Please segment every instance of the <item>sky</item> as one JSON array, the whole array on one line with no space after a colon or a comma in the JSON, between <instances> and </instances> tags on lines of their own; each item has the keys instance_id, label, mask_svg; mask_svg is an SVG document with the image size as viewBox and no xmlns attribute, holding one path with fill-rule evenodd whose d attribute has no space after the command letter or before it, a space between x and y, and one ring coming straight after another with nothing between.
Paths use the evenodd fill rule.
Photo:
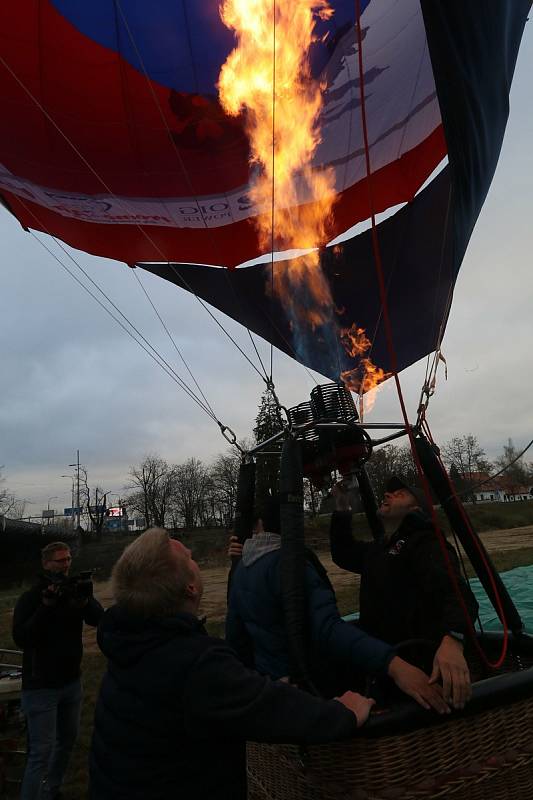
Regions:
<instances>
[{"instance_id":1,"label":"sky","mask_svg":"<svg viewBox=\"0 0 533 800\"><path fill-rule=\"evenodd\" d=\"M71 504L71 473L78 451L91 483L119 496L124 493L130 467L139 464L146 454L157 454L176 464L195 456L208 462L228 447L217 426L73 280L39 242L53 250L76 272L76 268L45 235L25 233L14 218L0 207L0 366L0 463L6 487L28 503L26 513L38 514L49 506L59 512ZM511 113L498 169L463 262L443 344L448 376L442 370L427 414L435 440L444 443L453 436L475 434L490 459L498 456L509 437L519 449L533 439L533 257L533 107L531 103L531 76L533 72L533 34L530 22L526 27L511 94ZM138 275L218 417L241 439L250 435L264 383L193 297L154 277L121 264L71 250L74 257L181 375L186 373L173 346L136 281ZM315 384L306 370L276 350L273 376L280 401L287 407L304 401ZM395 389L390 380L383 388L366 422L402 420ZM414 421L425 370L425 360L400 374L409 416ZM246 330L217 312L219 319L257 364ZM259 351L268 362L269 346L258 340Z\"/></svg>"}]
</instances>

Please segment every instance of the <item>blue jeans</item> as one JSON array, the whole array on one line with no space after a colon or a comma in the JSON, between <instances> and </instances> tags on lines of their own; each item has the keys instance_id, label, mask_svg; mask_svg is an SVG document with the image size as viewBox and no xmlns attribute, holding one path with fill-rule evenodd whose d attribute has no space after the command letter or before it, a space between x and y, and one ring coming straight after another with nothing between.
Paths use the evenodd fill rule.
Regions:
<instances>
[{"instance_id":1,"label":"blue jeans","mask_svg":"<svg viewBox=\"0 0 533 800\"><path fill-rule=\"evenodd\" d=\"M28 739L28 754L21 792L21 800L47 800L54 797L59 791L78 732L82 697L81 683L79 679L60 688L26 690L22 692L21 707L26 718Z\"/></svg>"}]
</instances>

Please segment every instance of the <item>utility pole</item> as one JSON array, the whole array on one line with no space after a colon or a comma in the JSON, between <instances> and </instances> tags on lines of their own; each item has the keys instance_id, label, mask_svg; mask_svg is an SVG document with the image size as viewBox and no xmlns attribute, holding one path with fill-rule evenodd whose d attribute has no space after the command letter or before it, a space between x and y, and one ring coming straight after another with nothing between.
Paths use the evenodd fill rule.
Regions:
<instances>
[{"instance_id":1,"label":"utility pole","mask_svg":"<svg viewBox=\"0 0 533 800\"><path fill-rule=\"evenodd\" d=\"M80 515L81 511L80 500L80 467L79 452L79 448L77 451L77 527L80 528Z\"/></svg>"},{"instance_id":2,"label":"utility pole","mask_svg":"<svg viewBox=\"0 0 533 800\"><path fill-rule=\"evenodd\" d=\"M80 526L80 469L79 448L77 451L77 461L73 464L69 464L70 467L76 467L77 473L76 513L76 531Z\"/></svg>"}]
</instances>

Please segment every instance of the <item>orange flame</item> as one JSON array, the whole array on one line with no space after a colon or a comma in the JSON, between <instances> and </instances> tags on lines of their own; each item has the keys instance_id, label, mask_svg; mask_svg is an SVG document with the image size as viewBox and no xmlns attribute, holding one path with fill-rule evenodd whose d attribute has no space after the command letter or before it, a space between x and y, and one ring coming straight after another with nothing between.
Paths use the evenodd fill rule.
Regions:
<instances>
[{"instance_id":1,"label":"orange flame","mask_svg":"<svg viewBox=\"0 0 533 800\"><path fill-rule=\"evenodd\" d=\"M354 369L341 372L341 378L350 390L360 395L376 389L381 383L389 378L392 373L388 373L374 364L369 356L365 355L370 349L372 344L364 328L359 327L354 323L351 327L340 331L341 341L345 350L350 357L359 359L359 365ZM375 401L376 392L372 393L372 398L366 402L366 409L370 410Z\"/></svg>"},{"instance_id":2,"label":"orange flame","mask_svg":"<svg viewBox=\"0 0 533 800\"><path fill-rule=\"evenodd\" d=\"M296 248L309 249L326 244L334 199L334 171L330 168L314 170L310 164L321 139L318 119L322 105L322 87L310 77L309 50L315 38L315 18L327 19L334 13L327 0L286 0L276 3L271 0L224 0L221 9L222 21L237 35L237 45L223 66L219 78L219 97L224 110L233 116L245 111L251 163L258 168L249 195L258 209L257 224L261 249L266 251ZM275 290L297 318L303 316L314 326L331 317L331 293L319 265L319 255L316 251L283 269L278 265L275 271ZM300 287L307 289L306 308L299 307L294 296Z\"/></svg>"},{"instance_id":3,"label":"orange flame","mask_svg":"<svg viewBox=\"0 0 533 800\"><path fill-rule=\"evenodd\" d=\"M218 86L220 102L225 112L233 116L243 113L250 146L250 162L254 170L249 197L258 209L256 221L260 246L264 252L288 249L305 249L313 251L304 256L275 266L273 287L288 313L292 325L303 320L314 329L327 322L336 327L334 306L328 282L323 274L317 249L328 241L331 216L335 197L335 177L333 168L313 169L312 162L321 138L319 119L323 101L323 88L312 79L309 58L310 47L316 39L315 28L317 18L328 19L334 13L327 0L222 0L220 12L224 24L236 34L237 44L221 69ZM345 351L359 362L357 368L341 373L341 378L351 390L361 395L388 378L389 374L375 366L367 354L372 345L364 330L355 325L339 331Z\"/></svg>"}]
</instances>

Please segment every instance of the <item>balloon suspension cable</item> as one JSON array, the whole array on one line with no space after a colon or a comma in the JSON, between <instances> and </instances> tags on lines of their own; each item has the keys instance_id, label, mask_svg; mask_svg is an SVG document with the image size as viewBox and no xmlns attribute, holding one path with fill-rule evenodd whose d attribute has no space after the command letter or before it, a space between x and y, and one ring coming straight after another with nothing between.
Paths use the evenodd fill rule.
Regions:
<instances>
[{"instance_id":1,"label":"balloon suspension cable","mask_svg":"<svg viewBox=\"0 0 533 800\"><path fill-rule=\"evenodd\" d=\"M416 450L413 430L409 424L407 412L399 377L398 365L388 304L387 293L377 227L372 188L372 173L370 159L370 150L366 111L365 80L363 61L363 40L361 24L361 0L355 0L360 97L360 108L364 147L368 195L371 223L371 237L374 261L379 290L387 348L401 410L408 436L419 480L424 492L428 506L431 510L432 523L438 540L451 584L461 608L471 639L484 662L495 668L503 664L507 651L508 633L500 597L494 585L494 589L498 605L498 612L504 628L504 638L501 655L495 664L490 664L476 637L476 633L457 580L446 545L446 541L438 522L428 481L423 471L420 459ZM490 569L489 574L493 581Z\"/></svg>"},{"instance_id":2,"label":"balloon suspension cable","mask_svg":"<svg viewBox=\"0 0 533 800\"><path fill-rule=\"evenodd\" d=\"M225 440L231 445L236 448L244 459L247 455L247 451L244 450L238 442L237 437L235 433L232 429L218 421L217 422L218 426L219 424L220 431Z\"/></svg>"},{"instance_id":3,"label":"balloon suspension cable","mask_svg":"<svg viewBox=\"0 0 533 800\"><path fill-rule=\"evenodd\" d=\"M117 196L106 182L38 99L18 76L0 54L0 62L16 82L41 112L45 118L70 147L88 170L106 191L116 202L118 207L127 213L128 208L123 199ZM180 280L227 337L235 346L256 372L263 377L260 371L234 339L210 310L207 305L194 291L184 276L178 275ZM135 226L153 249L170 268L177 274L175 267L157 243L141 224L134 222ZM40 229L52 235L34 214L31 215L37 220ZM248 328L247 330L257 353L257 349ZM265 377L268 377L265 366L261 363ZM173 141L165 119L165 124L169 133L169 138ZM185 168L180 156L180 162L184 170ZM187 180L187 174L185 170L184 174ZM148 77L145 69L145 77ZM156 96L155 101L159 105Z\"/></svg>"},{"instance_id":4,"label":"balloon suspension cable","mask_svg":"<svg viewBox=\"0 0 533 800\"><path fill-rule=\"evenodd\" d=\"M170 340L173 346L204 401L214 418L216 419L216 415L210 403L192 371L181 350L178 346L175 340L161 315L155 305L152 298L138 275L136 270L132 270L134 277L157 317Z\"/></svg>"},{"instance_id":5,"label":"balloon suspension cable","mask_svg":"<svg viewBox=\"0 0 533 800\"><path fill-rule=\"evenodd\" d=\"M477 550L486 571L487 572L496 603L496 610L503 627L503 635L502 650L496 662L490 662L478 644L476 639L474 639L478 650L483 656L483 661L490 667L496 669L500 668L504 664L508 646L508 628L501 598L495 582L492 570L487 560L484 550L473 529L467 514L455 491L453 484L441 459L439 450L434 441L427 421L425 420L423 425L425 433L430 443L433 447L438 460L446 477L446 480L451 492L450 497L457 500L457 506L463 522Z\"/></svg>"},{"instance_id":6,"label":"balloon suspension cable","mask_svg":"<svg viewBox=\"0 0 533 800\"><path fill-rule=\"evenodd\" d=\"M429 357L426 369L426 376L421 391L417 414L417 421L415 427L419 431L425 419L428 406L431 398L435 393L436 389L438 368L441 361L444 365L445 369L445 380L448 377L447 364L440 347L433 353L433 362L431 368L429 368Z\"/></svg>"},{"instance_id":7,"label":"balloon suspension cable","mask_svg":"<svg viewBox=\"0 0 533 800\"><path fill-rule=\"evenodd\" d=\"M85 292L91 296L95 301L141 348L159 366L213 421L218 423L216 416L209 407L205 405L184 380L127 317L92 278L81 265L53 235L43 226L44 230L56 244L75 265L85 277L115 310L119 316L115 315L94 292L79 279L72 271L31 229L30 234ZM41 223L32 211L25 205L24 201L20 200L26 211L34 217L40 226Z\"/></svg>"},{"instance_id":8,"label":"balloon suspension cable","mask_svg":"<svg viewBox=\"0 0 533 800\"><path fill-rule=\"evenodd\" d=\"M422 391L423 395L426 386L430 386L430 394L426 397L425 408L426 410L429 402L429 397L433 395L435 391L438 366L441 360L445 366L445 378L447 381L447 363L445 358L442 353L442 343L444 335L446 323L450 312L453 295L453 286L450 286L447 294L445 306L442 314L433 354L428 354L426 365L426 370L424 384ZM451 183L448 193L444 231L442 240L437 279L437 283L440 283L445 255L445 250L449 227L452 195ZM437 316L437 292L435 292L433 308L433 327L435 327Z\"/></svg>"},{"instance_id":9,"label":"balloon suspension cable","mask_svg":"<svg viewBox=\"0 0 533 800\"><path fill-rule=\"evenodd\" d=\"M272 43L272 180L271 203L271 260L270 264L271 296L274 296L274 260L275 238L275 145L276 131L275 127L276 97L276 16L277 12L276 5L276 0L273 0L273 20ZM272 383L273 377L273 345L271 342L270 347L270 380Z\"/></svg>"},{"instance_id":10,"label":"balloon suspension cable","mask_svg":"<svg viewBox=\"0 0 533 800\"><path fill-rule=\"evenodd\" d=\"M185 181L200 213L203 225L213 250L213 263L217 263L217 252L211 231L204 213L203 206L195 189L185 163L166 118L158 97L154 90L141 52L123 9L120 0L114 0L129 39L138 59L151 97L156 107ZM258 349L250 328L246 326L249 338L266 378L268 378L268 374ZM223 267L225 276L232 292L239 306L243 308L243 302L229 278L227 268ZM189 25L186 13L185 14L185 26L190 40ZM271 344L270 357L270 377L272 377L272 346ZM174 265L167 261L172 270L176 272ZM235 222L231 208L232 222ZM199 300L200 299L193 291L194 296Z\"/></svg>"},{"instance_id":11,"label":"balloon suspension cable","mask_svg":"<svg viewBox=\"0 0 533 800\"><path fill-rule=\"evenodd\" d=\"M274 402L275 406L275 411L278 421L284 431L289 431L291 426L289 413L287 408L280 402L276 392L275 386L271 378L265 381L266 387Z\"/></svg>"}]
</instances>

